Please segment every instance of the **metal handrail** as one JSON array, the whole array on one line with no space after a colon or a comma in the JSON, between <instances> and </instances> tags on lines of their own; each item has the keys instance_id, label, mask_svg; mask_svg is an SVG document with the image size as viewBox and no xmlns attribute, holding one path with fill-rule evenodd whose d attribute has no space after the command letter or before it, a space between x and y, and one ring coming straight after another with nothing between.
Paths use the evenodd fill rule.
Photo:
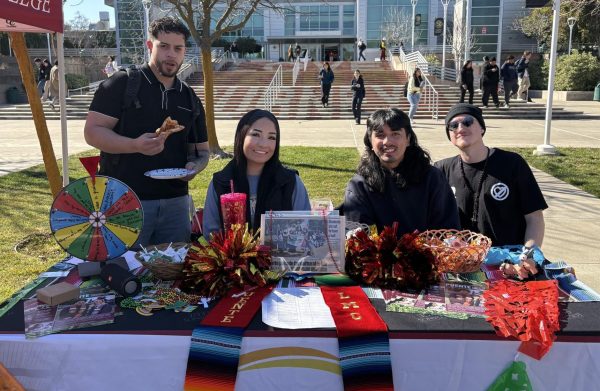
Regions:
<instances>
[{"instance_id":1,"label":"metal handrail","mask_svg":"<svg viewBox=\"0 0 600 391\"><path fill-rule=\"evenodd\" d=\"M279 94L282 87L283 80L283 76L282 65L280 64L277 69L272 80L271 81L264 95L264 105L265 109L271 111L273 105Z\"/></svg>"},{"instance_id":2,"label":"metal handrail","mask_svg":"<svg viewBox=\"0 0 600 391\"><path fill-rule=\"evenodd\" d=\"M117 48L64 48L64 53L65 57L101 57L111 55L115 55L115 56L119 54ZM44 48L28 48L28 52L29 56L34 57L41 57L48 56L48 50L45 46Z\"/></svg>"},{"instance_id":3,"label":"metal handrail","mask_svg":"<svg viewBox=\"0 0 600 391\"><path fill-rule=\"evenodd\" d=\"M429 64L428 74L439 78L442 80L448 80L457 81L457 72L455 68L443 67L441 65ZM442 78L442 74L445 76Z\"/></svg>"},{"instance_id":4,"label":"metal handrail","mask_svg":"<svg viewBox=\"0 0 600 391\"><path fill-rule=\"evenodd\" d=\"M200 66L201 62L201 55L198 53L191 52L193 53L187 53L184 57L184 61L182 65L177 74L178 78L182 80L186 80L190 75L198 70ZM81 94L86 90L89 92L95 92L102 81L93 82L86 86L78 88L72 89L67 89L67 97L73 95L78 92Z\"/></svg>"},{"instance_id":5,"label":"metal handrail","mask_svg":"<svg viewBox=\"0 0 600 391\"><path fill-rule=\"evenodd\" d=\"M422 55L420 51L414 51L406 55L406 61L412 63L416 63L419 68L421 69L422 73L428 73L429 64L426 58Z\"/></svg>"},{"instance_id":6,"label":"metal handrail","mask_svg":"<svg viewBox=\"0 0 600 391\"><path fill-rule=\"evenodd\" d=\"M75 92L79 91L81 95L82 94L84 90L88 90L90 92L95 92L98 87L102 81L98 81L91 83L88 85L83 87L72 89L68 89L67 92L67 97L71 97L70 96L75 94Z\"/></svg>"}]
</instances>

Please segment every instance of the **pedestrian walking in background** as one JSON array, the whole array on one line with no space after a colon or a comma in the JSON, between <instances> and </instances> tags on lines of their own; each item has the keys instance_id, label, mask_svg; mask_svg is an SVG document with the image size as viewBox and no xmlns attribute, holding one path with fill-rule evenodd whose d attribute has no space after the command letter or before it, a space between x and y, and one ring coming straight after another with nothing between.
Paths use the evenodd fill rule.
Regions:
<instances>
[{"instance_id":1,"label":"pedestrian walking in background","mask_svg":"<svg viewBox=\"0 0 600 391\"><path fill-rule=\"evenodd\" d=\"M472 60L467 60L464 64L461 71L461 94L460 103L464 103L465 94L468 90L469 93L469 104L473 104L474 88L473 83L474 81L472 65Z\"/></svg>"},{"instance_id":2,"label":"pedestrian walking in background","mask_svg":"<svg viewBox=\"0 0 600 391\"><path fill-rule=\"evenodd\" d=\"M109 55L108 60L104 68L103 73L105 73L107 77L107 78L112 76L118 69L117 63L115 60L115 56Z\"/></svg>"},{"instance_id":3,"label":"pedestrian walking in background","mask_svg":"<svg viewBox=\"0 0 600 391\"><path fill-rule=\"evenodd\" d=\"M290 44L288 48L287 55L287 60L291 62L293 62L295 58L294 57L294 49L292 44Z\"/></svg>"},{"instance_id":4,"label":"pedestrian walking in background","mask_svg":"<svg viewBox=\"0 0 600 391\"><path fill-rule=\"evenodd\" d=\"M49 87L49 92L52 97L52 100L49 105L55 111L55 106L58 102L59 98L59 79L58 64L58 60L56 60L53 67L51 69L50 74L50 78L48 83Z\"/></svg>"},{"instance_id":5,"label":"pedestrian walking in background","mask_svg":"<svg viewBox=\"0 0 600 391\"><path fill-rule=\"evenodd\" d=\"M230 49L230 51L232 55L234 62L238 62L237 61L239 54L239 49L238 49L236 41L235 41L231 44Z\"/></svg>"},{"instance_id":6,"label":"pedestrian walking in background","mask_svg":"<svg viewBox=\"0 0 600 391\"><path fill-rule=\"evenodd\" d=\"M386 61L386 39L387 38L383 37L380 43L380 61Z\"/></svg>"},{"instance_id":7,"label":"pedestrian walking in background","mask_svg":"<svg viewBox=\"0 0 600 391\"><path fill-rule=\"evenodd\" d=\"M42 102L44 102L48 99L49 89L50 71L51 73L52 66L48 58L44 59L42 65L43 69L43 73L41 70L40 73L40 77L44 76L42 87L42 99L41 97ZM39 83L42 83L41 79Z\"/></svg>"},{"instance_id":8,"label":"pedestrian walking in background","mask_svg":"<svg viewBox=\"0 0 600 391\"><path fill-rule=\"evenodd\" d=\"M354 117L356 124L361 124L361 110L362 102L365 96L365 92L366 92L363 78L358 68L354 73L354 77L351 83L351 88L353 92L352 109Z\"/></svg>"},{"instance_id":9,"label":"pedestrian walking in background","mask_svg":"<svg viewBox=\"0 0 600 391\"><path fill-rule=\"evenodd\" d=\"M364 51L367 47L367 46L363 40L360 37L357 43L357 47L359 51L358 62L362 57L363 61L366 61L366 59L364 55Z\"/></svg>"},{"instance_id":10,"label":"pedestrian walking in background","mask_svg":"<svg viewBox=\"0 0 600 391\"><path fill-rule=\"evenodd\" d=\"M488 107L490 93L496 108L500 107L499 106L498 93L498 88L500 71L496 63L496 58L493 56L488 64L484 69L483 76L483 91L482 102L484 107Z\"/></svg>"},{"instance_id":11,"label":"pedestrian walking in background","mask_svg":"<svg viewBox=\"0 0 600 391\"><path fill-rule=\"evenodd\" d=\"M302 50L300 45L297 43L296 42L295 48L296 58L299 59L301 55Z\"/></svg>"},{"instance_id":12,"label":"pedestrian walking in background","mask_svg":"<svg viewBox=\"0 0 600 391\"><path fill-rule=\"evenodd\" d=\"M325 62L321 71L319 75L320 80L322 89L322 93L321 100L323 107L328 107L329 97L330 92L332 84L334 80L334 74L328 62Z\"/></svg>"},{"instance_id":13,"label":"pedestrian walking in background","mask_svg":"<svg viewBox=\"0 0 600 391\"><path fill-rule=\"evenodd\" d=\"M43 64L41 59L39 58L35 58L34 61L35 68L34 71L35 76L36 74L37 87L40 98L43 94L43 89L45 81L45 77L43 73L43 69L42 66Z\"/></svg>"},{"instance_id":14,"label":"pedestrian walking in background","mask_svg":"<svg viewBox=\"0 0 600 391\"><path fill-rule=\"evenodd\" d=\"M483 91L483 87L484 73L486 68L490 61L490 59L487 55L483 57L483 63L480 68L479 91Z\"/></svg>"},{"instance_id":15,"label":"pedestrian walking in background","mask_svg":"<svg viewBox=\"0 0 600 391\"><path fill-rule=\"evenodd\" d=\"M408 116L410 120L412 125L415 123L414 118L417 110L421 95L421 89L423 85L423 79L422 74L420 68L415 68L415 70L409 79L408 83L407 92L407 99L410 104L410 108Z\"/></svg>"},{"instance_id":16,"label":"pedestrian walking in background","mask_svg":"<svg viewBox=\"0 0 600 391\"><path fill-rule=\"evenodd\" d=\"M517 98L526 101L531 101L528 97L528 90L531 86L528 68L531 56L531 51L525 51L520 59L515 64L517 69L518 79L518 85Z\"/></svg>"},{"instance_id":17,"label":"pedestrian walking in background","mask_svg":"<svg viewBox=\"0 0 600 391\"><path fill-rule=\"evenodd\" d=\"M517 91L518 76L516 67L514 61L514 55L509 55L506 61L502 66L500 72L500 76L503 81L504 92L505 98L505 103L503 107L510 108L510 101L511 95L515 94Z\"/></svg>"}]
</instances>

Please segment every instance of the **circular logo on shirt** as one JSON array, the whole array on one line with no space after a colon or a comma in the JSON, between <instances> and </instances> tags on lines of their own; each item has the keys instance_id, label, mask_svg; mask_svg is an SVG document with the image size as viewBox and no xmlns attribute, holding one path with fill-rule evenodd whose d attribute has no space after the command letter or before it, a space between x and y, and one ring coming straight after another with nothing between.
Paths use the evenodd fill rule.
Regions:
<instances>
[{"instance_id":1,"label":"circular logo on shirt","mask_svg":"<svg viewBox=\"0 0 600 391\"><path fill-rule=\"evenodd\" d=\"M509 189L507 185L501 182L493 185L490 191L491 196L496 200L499 201L503 201L507 199L509 195Z\"/></svg>"}]
</instances>

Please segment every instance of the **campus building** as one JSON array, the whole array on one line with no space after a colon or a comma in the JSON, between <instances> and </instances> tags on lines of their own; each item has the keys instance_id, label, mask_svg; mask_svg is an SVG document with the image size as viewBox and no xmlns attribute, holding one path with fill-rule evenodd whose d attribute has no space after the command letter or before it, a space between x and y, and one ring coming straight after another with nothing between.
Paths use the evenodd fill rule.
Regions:
<instances>
[{"instance_id":1,"label":"campus building","mask_svg":"<svg viewBox=\"0 0 600 391\"><path fill-rule=\"evenodd\" d=\"M369 48L377 49L383 36L393 43L402 40L406 49L410 50L412 45L413 1L414 5L414 49L427 53L442 53L443 34L439 26L443 19L444 12L441 0L332 0L321 2L296 0L285 4L286 10L280 13L270 9L259 9L241 30L223 37L231 42L238 37L252 36L263 48L262 57L275 61L286 58L289 46L299 44L312 59L320 60L332 58L339 60L356 60L356 42L359 37L365 40ZM451 0L449 4L447 14L448 32L458 31L455 27L467 24L465 20L469 15L474 47L470 50L471 57L479 60L483 55L500 56L501 52L512 51L535 50L535 43L512 29L513 20L526 13L525 0ZM143 58L144 48L145 27L148 21L165 15L166 5L159 0L105 0L105 4L114 7L119 49L122 63L136 62ZM399 31L389 26L407 26ZM451 45L447 45L447 53L451 54Z\"/></svg>"}]
</instances>

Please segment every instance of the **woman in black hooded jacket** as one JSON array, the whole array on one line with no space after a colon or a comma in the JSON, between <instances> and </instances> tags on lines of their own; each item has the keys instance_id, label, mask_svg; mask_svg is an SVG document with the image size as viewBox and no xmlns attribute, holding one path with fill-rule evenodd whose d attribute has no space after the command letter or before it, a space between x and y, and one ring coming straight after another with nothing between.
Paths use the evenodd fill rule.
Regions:
<instances>
[{"instance_id":1,"label":"woman in black hooded jacket","mask_svg":"<svg viewBox=\"0 0 600 391\"><path fill-rule=\"evenodd\" d=\"M469 93L469 104L473 104L474 88L473 83L474 81L472 64L472 60L467 60L464 64L461 71L461 96L460 103L464 103L465 95L468 90Z\"/></svg>"}]
</instances>

